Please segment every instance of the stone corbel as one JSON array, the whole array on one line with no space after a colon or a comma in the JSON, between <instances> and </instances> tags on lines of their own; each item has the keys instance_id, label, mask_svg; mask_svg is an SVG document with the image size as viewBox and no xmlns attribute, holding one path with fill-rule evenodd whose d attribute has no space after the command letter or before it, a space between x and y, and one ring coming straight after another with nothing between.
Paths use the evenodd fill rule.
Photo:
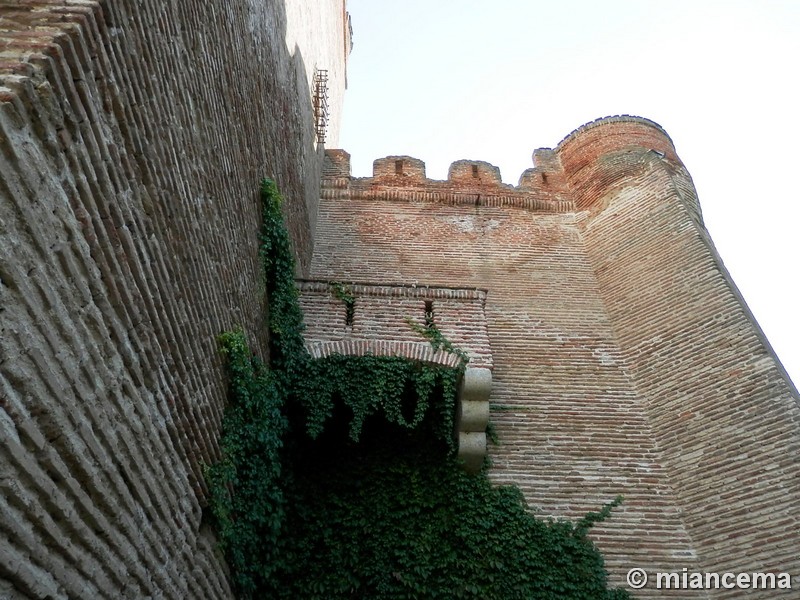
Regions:
<instances>
[{"instance_id":1,"label":"stone corbel","mask_svg":"<svg viewBox=\"0 0 800 600\"><path fill-rule=\"evenodd\" d=\"M458 456L462 461L466 471L473 474L478 472L481 468L487 453L487 443L486 430L489 419L489 397L491 390L492 374L490 369L484 368L466 368L458 392L458 403L456 422L456 431L458 438Z\"/></svg>"}]
</instances>

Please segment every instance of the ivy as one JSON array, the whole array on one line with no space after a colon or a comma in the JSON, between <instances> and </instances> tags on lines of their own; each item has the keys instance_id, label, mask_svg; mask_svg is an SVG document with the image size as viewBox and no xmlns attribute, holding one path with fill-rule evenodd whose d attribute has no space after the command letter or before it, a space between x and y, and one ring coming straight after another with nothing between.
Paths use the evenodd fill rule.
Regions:
<instances>
[{"instance_id":1,"label":"ivy","mask_svg":"<svg viewBox=\"0 0 800 600\"><path fill-rule=\"evenodd\" d=\"M331 288L333 295L344 303L346 311L346 325L352 325L354 320L356 299L350 288L339 282L331 282Z\"/></svg>"},{"instance_id":2,"label":"ivy","mask_svg":"<svg viewBox=\"0 0 800 600\"><path fill-rule=\"evenodd\" d=\"M263 263L267 283L266 287L268 300L268 326L270 337L270 367L278 376L280 384L284 386L283 392L287 393L293 382L301 378L309 360L304 346L303 335L303 319L298 300L298 293L294 278L295 264L282 212L282 198L274 182L268 179L263 179L261 191L263 223L262 228L260 253Z\"/></svg>"},{"instance_id":3,"label":"ivy","mask_svg":"<svg viewBox=\"0 0 800 600\"><path fill-rule=\"evenodd\" d=\"M603 560L586 534L591 526L607 518L619 499L576 522L534 519L517 488L492 486L485 473L467 476L457 461L453 422L458 382L468 357L441 334L430 318L424 327L409 320L410 326L439 350L457 355L461 366L454 368L383 356L332 356L313 360L303 346L303 324L294 281L294 263L281 210L281 198L273 182L265 180L262 186L263 220L261 248L268 298L269 368L252 355L242 330L225 333L218 338L227 369L229 400L222 425L222 460L207 470L210 505L230 567L233 584L241 598L346 598L449 598L614 600L629 597L623 590L608 590ZM351 311L356 307L352 290L341 284L332 284L332 291Z\"/></svg>"},{"instance_id":4,"label":"ivy","mask_svg":"<svg viewBox=\"0 0 800 600\"><path fill-rule=\"evenodd\" d=\"M462 365L466 365L469 359L467 353L453 345L441 332L432 321L425 326L421 325L407 317L406 321L412 329L430 342L434 351L443 351L458 356Z\"/></svg>"},{"instance_id":5,"label":"ivy","mask_svg":"<svg viewBox=\"0 0 800 600\"><path fill-rule=\"evenodd\" d=\"M365 420L374 415L380 415L387 421L409 430L417 429L426 417L435 411L437 415L433 417L439 425L435 432L436 438L452 443L453 418L459 370L435 365L416 363L400 357L367 355L359 357L334 355L309 363L305 378L298 382L299 400L306 410L306 426L308 435L315 439L322 432L337 402L350 410L349 436L351 440L358 442ZM435 393L439 395L438 404L433 401Z\"/></svg>"},{"instance_id":6,"label":"ivy","mask_svg":"<svg viewBox=\"0 0 800 600\"><path fill-rule=\"evenodd\" d=\"M209 504L218 526L222 547L228 558L236 587L246 596L250 596L268 581L279 562L275 553L285 517L285 500L282 483L282 448L288 421L282 412L283 399L271 374L260 361L249 353L244 333L239 330L223 334L218 338L221 350L226 359L229 394L229 403L223 419L221 442L223 460L208 469L206 475L210 491Z\"/></svg>"},{"instance_id":7,"label":"ivy","mask_svg":"<svg viewBox=\"0 0 800 600\"><path fill-rule=\"evenodd\" d=\"M286 526L294 533L285 550L291 558L279 573L271 594L277 598L379 598L436 599L473 598L505 600L518 599L566 599L607 600L628 598L624 591L608 591L602 558L580 527L568 521L547 521L532 517L518 488L512 486L494 487L485 476L468 476L437 441L383 424L365 432L359 444L345 443L343 431L333 434L300 456L293 468L298 475L288 493L290 507Z\"/></svg>"}]
</instances>

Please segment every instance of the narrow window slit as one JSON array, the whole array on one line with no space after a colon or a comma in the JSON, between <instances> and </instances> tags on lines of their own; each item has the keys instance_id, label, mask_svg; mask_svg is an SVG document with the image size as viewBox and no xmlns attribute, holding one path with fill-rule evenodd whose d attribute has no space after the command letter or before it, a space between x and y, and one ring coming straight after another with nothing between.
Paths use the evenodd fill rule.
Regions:
<instances>
[{"instance_id":1,"label":"narrow window slit","mask_svg":"<svg viewBox=\"0 0 800 600\"><path fill-rule=\"evenodd\" d=\"M477 178L479 174L478 171L478 165L473 164L472 167L472 177Z\"/></svg>"},{"instance_id":2,"label":"narrow window slit","mask_svg":"<svg viewBox=\"0 0 800 600\"><path fill-rule=\"evenodd\" d=\"M398 174L403 174L403 160L396 160L395 163L395 173Z\"/></svg>"},{"instance_id":3,"label":"narrow window slit","mask_svg":"<svg viewBox=\"0 0 800 600\"><path fill-rule=\"evenodd\" d=\"M427 300L424 302L425 306L425 328L430 329L434 327L434 315L433 300Z\"/></svg>"},{"instance_id":4,"label":"narrow window slit","mask_svg":"<svg viewBox=\"0 0 800 600\"><path fill-rule=\"evenodd\" d=\"M355 309L355 300L348 300L349 301L345 301L345 322L346 326L352 326L353 324Z\"/></svg>"}]
</instances>

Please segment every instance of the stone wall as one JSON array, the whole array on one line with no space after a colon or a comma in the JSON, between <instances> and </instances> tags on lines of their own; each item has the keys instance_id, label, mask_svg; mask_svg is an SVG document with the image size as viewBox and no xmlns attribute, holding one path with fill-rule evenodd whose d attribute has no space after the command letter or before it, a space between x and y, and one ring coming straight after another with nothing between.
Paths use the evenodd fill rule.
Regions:
<instances>
[{"instance_id":1,"label":"stone wall","mask_svg":"<svg viewBox=\"0 0 800 600\"><path fill-rule=\"evenodd\" d=\"M308 8L301 2L215 2L0 0L0 391L0 598L231 598L223 562L203 518L203 466L218 459L217 437L225 398L225 385L215 339L220 332L241 325L259 353L265 352L263 279L257 258L260 220L259 180L266 175L275 179L286 197L285 209L301 270L309 265L323 151L315 142L307 57L337 73L343 87L345 48L342 1L312 2L317 19L331 28L308 47L286 27Z\"/></svg>"},{"instance_id":2,"label":"stone wall","mask_svg":"<svg viewBox=\"0 0 800 600\"><path fill-rule=\"evenodd\" d=\"M625 502L592 535L604 553L615 585L624 586L624 574L635 565L652 571L771 570L800 573L795 507L800 499L796 454L800 438L797 395L727 276L703 227L694 189L666 133L650 121L619 116L590 124L574 132L555 149L536 150L534 167L523 174L518 188L501 184L495 168L479 161L456 161L447 181L426 180L422 162L405 156L375 160L374 178L350 178L347 153L329 151L311 274L318 279L486 288L486 320L493 367L491 414L501 444L490 449L493 480L518 484L539 515L576 518L622 494ZM715 592L654 590L651 586L636 593L637 597L725 597ZM752 597L770 598L773 592L753 592Z\"/></svg>"}]
</instances>

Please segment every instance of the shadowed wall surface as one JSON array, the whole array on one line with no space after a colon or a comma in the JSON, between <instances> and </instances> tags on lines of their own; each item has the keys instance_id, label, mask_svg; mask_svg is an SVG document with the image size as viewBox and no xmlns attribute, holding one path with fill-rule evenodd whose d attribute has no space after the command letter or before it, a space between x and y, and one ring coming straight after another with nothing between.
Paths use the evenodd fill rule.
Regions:
<instances>
[{"instance_id":1,"label":"shadowed wall surface","mask_svg":"<svg viewBox=\"0 0 800 600\"><path fill-rule=\"evenodd\" d=\"M264 354L264 283L258 255L260 222L259 181L264 176L274 177L286 198L285 211L301 269L309 265L323 151L315 142L310 83L317 68L329 69L334 109L340 103L348 41L343 1L314 2L315 37L304 34L309 7L300 2L31 1L0 1L0 391L0 598L230 598L231 594L214 536L201 521L204 492L202 466L218 459L217 439L226 392L215 337L221 332L242 325L257 352Z\"/></svg>"}]
</instances>

